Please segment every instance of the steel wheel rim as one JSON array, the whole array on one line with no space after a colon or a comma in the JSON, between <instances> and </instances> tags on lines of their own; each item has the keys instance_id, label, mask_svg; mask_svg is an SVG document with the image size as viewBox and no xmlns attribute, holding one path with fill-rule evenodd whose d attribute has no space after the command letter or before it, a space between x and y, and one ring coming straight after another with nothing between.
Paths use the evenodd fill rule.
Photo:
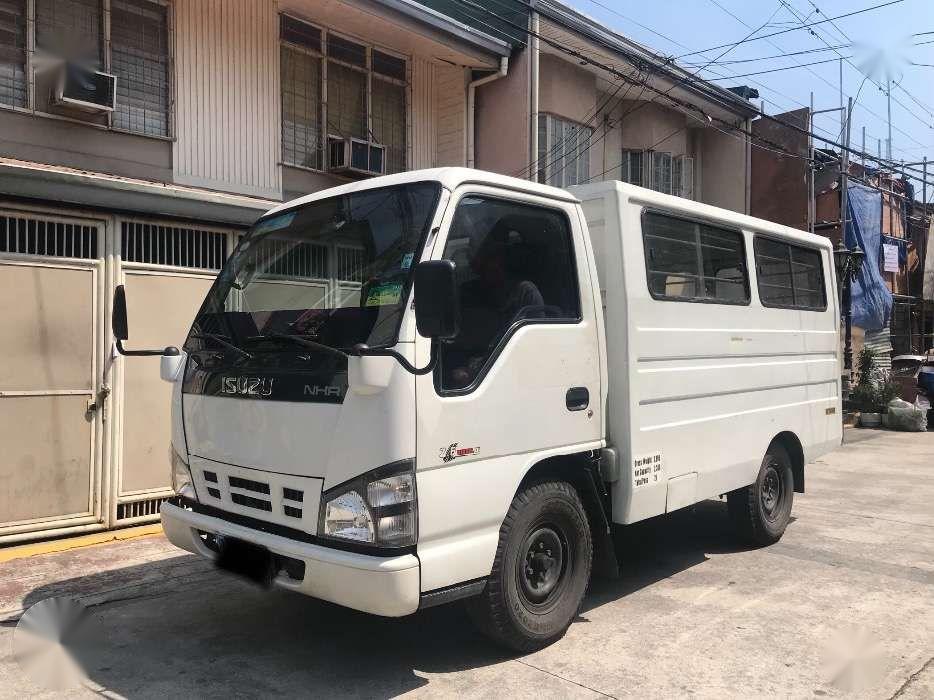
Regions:
<instances>
[{"instance_id":1,"label":"steel wheel rim","mask_svg":"<svg viewBox=\"0 0 934 700\"><path fill-rule=\"evenodd\" d=\"M771 521L776 520L781 511L783 505L785 493L785 486L778 469L778 465L774 462L770 462L766 467L760 488L760 500L764 514Z\"/></svg>"},{"instance_id":2,"label":"steel wheel rim","mask_svg":"<svg viewBox=\"0 0 934 700\"><path fill-rule=\"evenodd\" d=\"M518 552L516 574L519 594L525 606L532 612L541 613L547 612L555 606L566 586L571 560L571 553L565 538L558 527L551 524L542 524L531 528Z\"/></svg>"}]
</instances>

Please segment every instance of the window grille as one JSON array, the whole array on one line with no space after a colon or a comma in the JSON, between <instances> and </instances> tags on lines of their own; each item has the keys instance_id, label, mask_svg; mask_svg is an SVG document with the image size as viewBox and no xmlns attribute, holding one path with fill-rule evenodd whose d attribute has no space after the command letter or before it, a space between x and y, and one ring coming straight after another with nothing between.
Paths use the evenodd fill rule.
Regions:
<instances>
[{"instance_id":1,"label":"window grille","mask_svg":"<svg viewBox=\"0 0 934 700\"><path fill-rule=\"evenodd\" d=\"M27 105L26 58L26 0L0 0L0 103L17 107L23 107Z\"/></svg>"},{"instance_id":2,"label":"window grille","mask_svg":"<svg viewBox=\"0 0 934 700\"><path fill-rule=\"evenodd\" d=\"M760 300L765 307L779 307L823 311L827 305L821 253L817 250L756 236L754 247Z\"/></svg>"},{"instance_id":3,"label":"window grille","mask_svg":"<svg viewBox=\"0 0 934 700\"><path fill-rule=\"evenodd\" d=\"M673 156L668 152L647 151L624 149L622 153L620 179L625 182L649 188L657 191L694 200L694 158L686 155Z\"/></svg>"},{"instance_id":4,"label":"window grille","mask_svg":"<svg viewBox=\"0 0 934 700\"><path fill-rule=\"evenodd\" d=\"M132 262L219 271L228 256L228 238L227 233L186 227L161 225L149 223L124 221L121 226L122 259L127 262Z\"/></svg>"},{"instance_id":5,"label":"window grille","mask_svg":"<svg viewBox=\"0 0 934 700\"><path fill-rule=\"evenodd\" d=\"M321 60L283 45L281 49L282 113L282 155L284 162L316 169L321 168L321 132L320 127L321 105Z\"/></svg>"},{"instance_id":6,"label":"window grille","mask_svg":"<svg viewBox=\"0 0 934 700\"><path fill-rule=\"evenodd\" d=\"M168 11L165 6L142 0L111 0L111 70L116 75L117 105L113 117L113 125L118 128L149 135L166 136L168 131L169 80Z\"/></svg>"},{"instance_id":7,"label":"window grille","mask_svg":"<svg viewBox=\"0 0 934 700\"><path fill-rule=\"evenodd\" d=\"M103 10L101 0L35 0L35 41L37 50L62 58L87 63L98 69L103 68Z\"/></svg>"},{"instance_id":8,"label":"window grille","mask_svg":"<svg viewBox=\"0 0 934 700\"><path fill-rule=\"evenodd\" d=\"M621 166L621 181L640 186L644 186L644 151L640 150L623 150Z\"/></svg>"},{"instance_id":9,"label":"window grille","mask_svg":"<svg viewBox=\"0 0 934 700\"><path fill-rule=\"evenodd\" d=\"M343 38L285 15L280 15L280 73L282 112L281 150L283 163L316 169L327 169L325 144L327 136L362 139L384 146L386 151L385 173L405 171L407 155L407 102L406 87L407 65L403 59Z\"/></svg>"},{"instance_id":10,"label":"window grille","mask_svg":"<svg viewBox=\"0 0 934 700\"><path fill-rule=\"evenodd\" d=\"M90 259L99 258L98 241L98 228L94 226L50 220L29 216L0 215L0 252L29 255Z\"/></svg>"},{"instance_id":11,"label":"window grille","mask_svg":"<svg viewBox=\"0 0 934 700\"><path fill-rule=\"evenodd\" d=\"M590 146L593 134L591 127L566 120L547 114L539 114L538 178L540 182L559 187L563 187L585 183L590 179Z\"/></svg>"},{"instance_id":12,"label":"window grille","mask_svg":"<svg viewBox=\"0 0 934 700\"><path fill-rule=\"evenodd\" d=\"M670 153L660 152L650 152L651 160L651 188L656 191L668 194L672 194L672 158Z\"/></svg>"}]
</instances>

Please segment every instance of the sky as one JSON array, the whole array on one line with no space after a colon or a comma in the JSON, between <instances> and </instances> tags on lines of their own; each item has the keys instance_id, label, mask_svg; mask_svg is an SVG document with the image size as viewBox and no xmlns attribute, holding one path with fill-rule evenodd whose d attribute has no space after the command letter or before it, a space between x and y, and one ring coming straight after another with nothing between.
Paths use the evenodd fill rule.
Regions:
<instances>
[{"instance_id":1,"label":"sky","mask_svg":"<svg viewBox=\"0 0 934 700\"><path fill-rule=\"evenodd\" d=\"M892 79L892 157L909 163L934 156L934 0L906 0L857 15L763 39L748 41L734 48L725 47L689 56L685 54L795 27L882 4L890 0L632 0L564 0L571 5L617 31L665 55L678 57L683 66L696 70L712 59L720 59L701 74L725 87L744 84L759 90L767 114L775 114L809 105L812 90L816 111L841 105L839 56L847 57L843 75L844 105L848 96L855 100L851 129L851 144L862 149L862 128L866 129L866 151L877 154L881 138L882 157L886 157L887 119L887 96L873 81L885 88L887 77ZM815 116L815 130L838 141L841 131L840 112ZM734 76L818 61L826 63L731 79L717 79L716 74ZM810 52L785 58L781 54L802 51ZM810 51L839 46L836 50Z\"/></svg>"}]
</instances>

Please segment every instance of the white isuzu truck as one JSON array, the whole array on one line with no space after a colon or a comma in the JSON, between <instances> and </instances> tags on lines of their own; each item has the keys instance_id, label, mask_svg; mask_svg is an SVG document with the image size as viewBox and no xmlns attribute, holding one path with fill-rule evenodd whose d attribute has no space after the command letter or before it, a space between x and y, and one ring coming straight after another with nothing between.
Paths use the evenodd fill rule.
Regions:
<instances>
[{"instance_id":1,"label":"white isuzu truck","mask_svg":"<svg viewBox=\"0 0 934 700\"><path fill-rule=\"evenodd\" d=\"M837 304L831 246L826 238L614 181L564 190L470 169L447 168L404 173L336 187L286 203L265 215L245 234L206 297L182 350L134 351L162 354L162 377L173 383L172 481L176 496L161 509L164 532L174 544L253 578L366 612L395 617L462 597L482 631L518 651L539 648L562 636L579 608L593 569L614 566L613 529L724 495L739 535L760 546L778 541L789 522L793 493L804 490L806 464L842 442ZM114 333L120 353L128 336L124 291L118 287L114 302Z\"/></svg>"}]
</instances>

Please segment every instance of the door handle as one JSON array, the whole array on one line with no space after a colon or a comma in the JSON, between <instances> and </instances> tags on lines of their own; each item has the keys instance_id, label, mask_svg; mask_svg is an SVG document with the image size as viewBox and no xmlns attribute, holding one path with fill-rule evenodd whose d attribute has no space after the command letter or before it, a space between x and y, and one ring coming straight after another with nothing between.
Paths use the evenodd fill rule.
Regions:
<instances>
[{"instance_id":1,"label":"door handle","mask_svg":"<svg viewBox=\"0 0 934 700\"><path fill-rule=\"evenodd\" d=\"M585 387L571 387L566 394L566 406L569 411L578 411L585 410L589 405L589 390Z\"/></svg>"}]
</instances>

